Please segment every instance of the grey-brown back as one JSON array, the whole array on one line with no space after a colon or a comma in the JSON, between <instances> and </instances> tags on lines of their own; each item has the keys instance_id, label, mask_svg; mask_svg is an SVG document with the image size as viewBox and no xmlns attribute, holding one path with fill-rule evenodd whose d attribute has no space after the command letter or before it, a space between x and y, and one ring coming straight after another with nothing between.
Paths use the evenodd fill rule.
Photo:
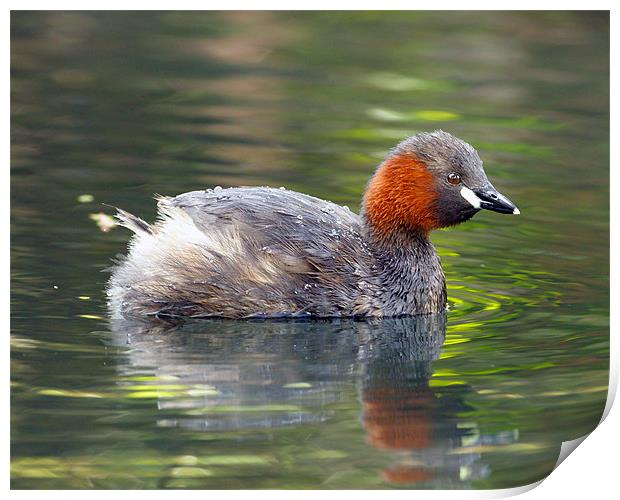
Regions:
<instances>
[{"instance_id":1,"label":"grey-brown back","mask_svg":"<svg viewBox=\"0 0 620 500\"><path fill-rule=\"evenodd\" d=\"M375 295L372 283L374 256L363 239L361 218L344 207L310 196L287 190L260 187L220 189L189 192L173 198L162 198L159 202L159 219L148 231L136 228L129 255L115 267L108 291L113 312L128 316L160 315L241 317L318 316L368 315L377 306L367 297Z\"/></svg>"}]
</instances>

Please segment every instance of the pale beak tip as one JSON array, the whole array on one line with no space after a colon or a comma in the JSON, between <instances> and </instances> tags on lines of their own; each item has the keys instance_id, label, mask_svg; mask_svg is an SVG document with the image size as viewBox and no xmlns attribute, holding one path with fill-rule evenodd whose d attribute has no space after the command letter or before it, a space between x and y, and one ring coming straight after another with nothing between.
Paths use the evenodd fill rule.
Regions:
<instances>
[{"instance_id":1,"label":"pale beak tip","mask_svg":"<svg viewBox=\"0 0 620 500\"><path fill-rule=\"evenodd\" d=\"M513 211L514 216L515 215L519 215L520 214L520 210L519 209L515 207Z\"/></svg>"}]
</instances>

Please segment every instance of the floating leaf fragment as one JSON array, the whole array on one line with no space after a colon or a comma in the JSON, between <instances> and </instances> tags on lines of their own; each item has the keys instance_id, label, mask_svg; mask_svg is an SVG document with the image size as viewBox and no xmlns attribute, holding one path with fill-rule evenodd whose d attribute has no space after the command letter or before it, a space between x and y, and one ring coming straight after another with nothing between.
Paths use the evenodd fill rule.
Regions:
<instances>
[{"instance_id":1,"label":"floating leaf fragment","mask_svg":"<svg viewBox=\"0 0 620 500\"><path fill-rule=\"evenodd\" d=\"M311 388L312 384L304 382L300 382L296 383L292 383L286 384L282 387L285 388L297 389L306 388Z\"/></svg>"},{"instance_id":2,"label":"floating leaf fragment","mask_svg":"<svg viewBox=\"0 0 620 500\"><path fill-rule=\"evenodd\" d=\"M95 213L89 214L89 218L94 221L102 232L107 232L117 226L116 222L113 217L109 215L102 212L98 212L100 213Z\"/></svg>"},{"instance_id":3,"label":"floating leaf fragment","mask_svg":"<svg viewBox=\"0 0 620 500\"><path fill-rule=\"evenodd\" d=\"M95 198L94 197L92 194L89 194L85 193L87 194L82 194L77 197L77 201L80 203L89 203L93 202Z\"/></svg>"}]
</instances>

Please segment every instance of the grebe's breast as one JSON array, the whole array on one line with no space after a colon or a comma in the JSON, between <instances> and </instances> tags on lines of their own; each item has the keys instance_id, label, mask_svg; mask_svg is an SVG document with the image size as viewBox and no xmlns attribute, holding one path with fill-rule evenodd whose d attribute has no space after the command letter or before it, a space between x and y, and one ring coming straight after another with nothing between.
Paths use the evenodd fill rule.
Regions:
<instances>
[{"instance_id":1,"label":"grebe's breast","mask_svg":"<svg viewBox=\"0 0 620 500\"><path fill-rule=\"evenodd\" d=\"M159 199L159 221L147 231L136 231L129 256L115 269L109 290L111 305L125 315L164 314L188 316L256 317L301 316L331 316L365 314L370 306L364 297L371 288L373 257L362 238L360 217L344 207L310 196L287 190L261 187L220 189L188 192L173 198Z\"/></svg>"}]
</instances>

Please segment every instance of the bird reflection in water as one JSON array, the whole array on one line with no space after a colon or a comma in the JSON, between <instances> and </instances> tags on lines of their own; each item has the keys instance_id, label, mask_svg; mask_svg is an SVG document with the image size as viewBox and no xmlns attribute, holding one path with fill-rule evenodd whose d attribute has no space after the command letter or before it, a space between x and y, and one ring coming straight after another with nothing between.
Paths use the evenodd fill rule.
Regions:
<instances>
[{"instance_id":1,"label":"bird reflection in water","mask_svg":"<svg viewBox=\"0 0 620 500\"><path fill-rule=\"evenodd\" d=\"M391 328L375 332L362 359L363 372L361 385L362 419L369 443L378 449L394 451L396 460L382 471L383 478L390 483L406 485L418 484L436 488L463 487L463 483L486 477L490 471L475 450L482 444L508 442L515 439L515 433L500 434L493 436L480 436L475 422L464 421L459 415L472 409L463 401L472 388L465 385L458 385L435 388L428 384L433 374L432 363L439 358L446 331L445 314L395 320Z\"/></svg>"},{"instance_id":2,"label":"bird reflection in water","mask_svg":"<svg viewBox=\"0 0 620 500\"><path fill-rule=\"evenodd\" d=\"M117 320L113 323L113 343L127 348L127 364L119 366L122 383L131 384L138 377L148 376L186 389L177 395L158 398L157 426L208 432L279 428L325 422L337 415L336 403L353 399L352 388L358 387L361 404L361 421L369 444L388 455L380 473L385 481L396 485L436 488L464 488L472 481L486 477L490 472L479 451L482 445L507 444L517 439L517 431L481 436L475 421L463 417L470 409L464 399L473 390L465 384L434 387L429 382L433 374L433 362L439 358L446 331L446 316L442 314L375 321L241 322L209 320L170 327Z\"/></svg>"}]
</instances>

